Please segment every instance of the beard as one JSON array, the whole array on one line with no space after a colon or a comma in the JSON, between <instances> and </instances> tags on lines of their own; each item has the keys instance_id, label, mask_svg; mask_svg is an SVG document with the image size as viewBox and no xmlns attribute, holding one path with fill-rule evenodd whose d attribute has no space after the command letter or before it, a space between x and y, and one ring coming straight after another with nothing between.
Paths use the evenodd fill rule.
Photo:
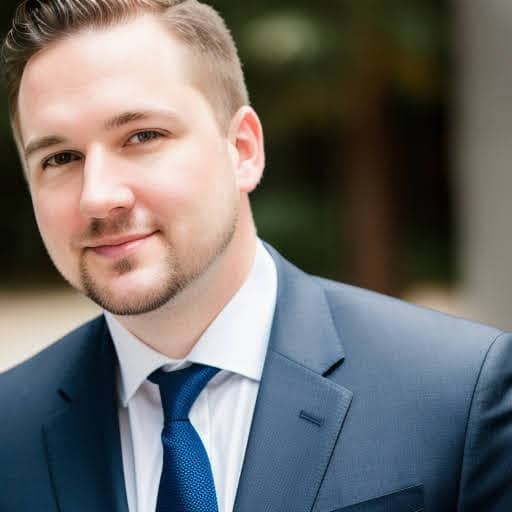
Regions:
<instances>
[{"instance_id":1,"label":"beard","mask_svg":"<svg viewBox=\"0 0 512 512\"><path fill-rule=\"evenodd\" d=\"M189 276L180 268L178 261L169 252L163 262L164 268L161 278L152 288L142 293L133 293L119 298L103 280L95 276L90 267L85 256L82 257L80 268L80 277L83 290L86 296L105 310L115 315L138 315L148 313L161 307L176 297L195 277ZM116 279L135 271L138 265L136 257L128 257L122 259L114 265L112 271Z\"/></svg>"},{"instance_id":2,"label":"beard","mask_svg":"<svg viewBox=\"0 0 512 512\"><path fill-rule=\"evenodd\" d=\"M94 268L89 261L86 253L82 253L80 261L80 278L82 290L90 299L106 311L119 316L140 315L152 312L170 303L184 290L206 273L214 263L227 249L235 234L238 223L238 209L235 208L224 227L208 246L195 253L186 255L180 258L175 248L172 244L166 241L164 251L164 255L158 265L162 268L154 271L158 275L152 278L153 284L141 283L140 289L133 293L119 297L105 281L94 274ZM114 264L110 271L113 276L120 279L139 270L139 260L136 254L121 259Z\"/></svg>"}]
</instances>

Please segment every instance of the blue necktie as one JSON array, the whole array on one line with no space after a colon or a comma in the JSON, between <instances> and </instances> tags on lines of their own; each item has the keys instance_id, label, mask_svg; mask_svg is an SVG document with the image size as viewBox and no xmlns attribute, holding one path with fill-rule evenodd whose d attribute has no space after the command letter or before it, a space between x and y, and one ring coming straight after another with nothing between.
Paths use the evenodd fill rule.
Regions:
<instances>
[{"instance_id":1,"label":"blue necktie","mask_svg":"<svg viewBox=\"0 0 512 512\"><path fill-rule=\"evenodd\" d=\"M219 369L197 364L195 364L182 370L166 372L160 369L149 376L149 380L159 385L164 415L164 427L162 432L163 454L163 467L159 487L156 512L218 512L217 500L210 462L201 440L188 417L191 407L202 390Z\"/></svg>"}]
</instances>

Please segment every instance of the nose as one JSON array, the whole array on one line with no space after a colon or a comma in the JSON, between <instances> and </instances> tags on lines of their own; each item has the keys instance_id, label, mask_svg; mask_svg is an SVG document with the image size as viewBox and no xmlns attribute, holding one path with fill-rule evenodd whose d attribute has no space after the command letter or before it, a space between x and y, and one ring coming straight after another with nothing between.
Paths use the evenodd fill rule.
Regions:
<instances>
[{"instance_id":1,"label":"nose","mask_svg":"<svg viewBox=\"0 0 512 512\"><path fill-rule=\"evenodd\" d=\"M120 168L120 162L116 162L115 155L110 155L105 151L98 148L90 150L85 158L83 169L82 186L80 201L80 210L83 215L90 218L104 219L111 215L133 208L135 197Z\"/></svg>"}]
</instances>

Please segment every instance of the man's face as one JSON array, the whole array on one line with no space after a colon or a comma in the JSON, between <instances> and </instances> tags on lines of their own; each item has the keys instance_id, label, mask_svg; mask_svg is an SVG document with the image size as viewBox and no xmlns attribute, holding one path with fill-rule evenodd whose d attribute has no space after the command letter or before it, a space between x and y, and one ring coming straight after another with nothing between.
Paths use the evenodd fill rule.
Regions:
<instances>
[{"instance_id":1,"label":"man's face","mask_svg":"<svg viewBox=\"0 0 512 512\"><path fill-rule=\"evenodd\" d=\"M166 303L191 282L205 274L229 244L237 228L240 193L235 175L233 151L227 138L219 129L209 103L192 84L185 64L192 56L151 17L142 17L105 31L86 31L59 42L37 54L29 61L22 78L18 107L23 148L28 149L26 167L37 223L50 256L65 278L106 309L116 314L135 314L149 312Z\"/></svg>"}]
</instances>

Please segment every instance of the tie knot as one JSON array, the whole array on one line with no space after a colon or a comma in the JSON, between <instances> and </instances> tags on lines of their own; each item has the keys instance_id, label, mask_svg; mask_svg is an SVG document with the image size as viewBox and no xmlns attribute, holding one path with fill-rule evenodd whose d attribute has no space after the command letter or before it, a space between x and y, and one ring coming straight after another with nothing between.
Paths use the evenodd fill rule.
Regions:
<instances>
[{"instance_id":1,"label":"tie knot","mask_svg":"<svg viewBox=\"0 0 512 512\"><path fill-rule=\"evenodd\" d=\"M165 420L165 422L180 420L187 420L191 408L200 393L210 380L220 369L198 364L194 364L182 370L168 372L158 369L149 376L149 380L159 386Z\"/></svg>"}]
</instances>

